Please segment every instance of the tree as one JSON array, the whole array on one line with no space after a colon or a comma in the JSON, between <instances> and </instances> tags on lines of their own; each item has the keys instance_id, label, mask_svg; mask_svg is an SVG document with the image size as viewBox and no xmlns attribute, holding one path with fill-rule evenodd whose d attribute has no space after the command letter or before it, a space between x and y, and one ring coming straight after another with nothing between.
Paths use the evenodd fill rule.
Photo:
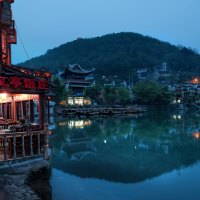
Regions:
<instances>
[{"instance_id":1,"label":"tree","mask_svg":"<svg viewBox=\"0 0 200 200\"><path fill-rule=\"evenodd\" d=\"M110 105L115 103L117 95L116 96L116 92L114 88L109 86L108 86L104 87L104 89L103 94L105 102Z\"/></svg>"},{"instance_id":2,"label":"tree","mask_svg":"<svg viewBox=\"0 0 200 200\"><path fill-rule=\"evenodd\" d=\"M118 93L118 97L120 104L125 105L129 104L130 102L130 93L128 89L123 87L120 87L117 91Z\"/></svg>"},{"instance_id":3,"label":"tree","mask_svg":"<svg viewBox=\"0 0 200 200\"><path fill-rule=\"evenodd\" d=\"M96 85L92 87L90 87L85 89L85 97L87 97L91 98L91 99L96 101L98 97L101 93L102 87L100 85Z\"/></svg>"},{"instance_id":4,"label":"tree","mask_svg":"<svg viewBox=\"0 0 200 200\"><path fill-rule=\"evenodd\" d=\"M141 82L143 83L138 83L133 89L136 101L141 104L151 104L155 105L162 104L169 104L172 98L172 94L166 86L163 86L155 82Z\"/></svg>"},{"instance_id":5,"label":"tree","mask_svg":"<svg viewBox=\"0 0 200 200\"><path fill-rule=\"evenodd\" d=\"M64 99L66 90L65 88L65 84L61 82L59 78L55 77L52 77L52 80L51 80L53 84L55 87L53 88L53 92L55 95L55 102L58 103L62 100Z\"/></svg>"},{"instance_id":6,"label":"tree","mask_svg":"<svg viewBox=\"0 0 200 200\"><path fill-rule=\"evenodd\" d=\"M41 66L46 66L51 72L57 72L59 66L64 66L65 64L78 63L83 66L96 69L95 73L100 77L104 75L108 77L113 75L113 72L121 81L126 80L130 77L132 82L137 82L137 73L136 73L139 68L148 68L153 70L154 66L162 63L163 62L167 62L174 77L179 71L185 73L185 75L180 77L180 81L185 81L189 75L196 75L200 73L200 55L193 50L182 47L177 47L168 43L152 38L133 33L119 33L115 34L110 34L100 37L72 41L50 50L49 49L45 55L30 59L34 67ZM28 67L30 62L29 60L23 63L19 65ZM178 75L177 79L179 79Z\"/></svg>"}]
</instances>

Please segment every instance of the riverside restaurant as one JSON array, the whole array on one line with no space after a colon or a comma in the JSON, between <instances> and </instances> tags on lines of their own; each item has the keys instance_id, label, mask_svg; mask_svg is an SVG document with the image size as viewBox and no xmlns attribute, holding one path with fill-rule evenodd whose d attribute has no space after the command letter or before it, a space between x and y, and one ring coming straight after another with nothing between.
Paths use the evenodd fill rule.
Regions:
<instances>
[{"instance_id":1,"label":"riverside restaurant","mask_svg":"<svg viewBox=\"0 0 200 200\"><path fill-rule=\"evenodd\" d=\"M35 157L48 157L47 153L48 147L48 133L46 119L46 114L45 110L48 103L49 97L46 95L49 91L49 81L51 74L44 69L38 70L32 70L20 67L6 65L2 64L0 67L0 166L10 161L15 162L21 160L26 160Z\"/></svg>"}]
</instances>

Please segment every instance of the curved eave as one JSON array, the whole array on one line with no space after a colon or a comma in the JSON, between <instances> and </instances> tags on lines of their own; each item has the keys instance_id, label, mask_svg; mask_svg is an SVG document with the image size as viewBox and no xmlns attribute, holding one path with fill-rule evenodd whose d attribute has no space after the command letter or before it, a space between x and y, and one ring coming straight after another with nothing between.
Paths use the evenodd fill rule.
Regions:
<instances>
[{"instance_id":1,"label":"curved eave","mask_svg":"<svg viewBox=\"0 0 200 200\"><path fill-rule=\"evenodd\" d=\"M81 70L83 71L68 69L70 68L66 68L66 72L67 71L74 74L81 75L88 75L94 72L95 70L96 69L86 70Z\"/></svg>"}]
</instances>

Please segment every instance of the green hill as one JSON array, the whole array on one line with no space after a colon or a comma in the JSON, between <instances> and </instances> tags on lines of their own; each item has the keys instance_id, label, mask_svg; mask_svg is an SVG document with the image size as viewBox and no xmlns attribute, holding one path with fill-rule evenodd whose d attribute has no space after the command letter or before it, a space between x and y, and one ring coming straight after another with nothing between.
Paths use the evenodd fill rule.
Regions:
<instances>
[{"instance_id":1,"label":"green hill","mask_svg":"<svg viewBox=\"0 0 200 200\"><path fill-rule=\"evenodd\" d=\"M153 69L154 66L162 63L163 62L167 62L172 72L176 73L178 72L187 77L200 74L200 55L192 50L184 47L180 47L146 36L134 33L118 33L116 34L110 34L100 37L85 39L79 39L59 46L53 49L48 50L44 55L31 59L31 63L36 67L47 66L51 71L55 72L64 65L77 63L86 68L96 68L96 74L109 76L110 75L115 75L122 79L127 79L130 73L136 72L137 69L146 67ZM30 62L26 60L26 62L19 64L26 67L30 66Z\"/></svg>"}]
</instances>

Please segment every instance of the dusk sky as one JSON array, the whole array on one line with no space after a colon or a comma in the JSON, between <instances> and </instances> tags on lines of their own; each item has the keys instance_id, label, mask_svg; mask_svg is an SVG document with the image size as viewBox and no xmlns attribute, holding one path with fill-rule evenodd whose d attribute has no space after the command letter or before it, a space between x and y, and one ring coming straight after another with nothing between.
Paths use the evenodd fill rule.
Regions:
<instances>
[{"instance_id":1,"label":"dusk sky","mask_svg":"<svg viewBox=\"0 0 200 200\"><path fill-rule=\"evenodd\" d=\"M22 40L30 58L44 54L48 49L56 47L64 43L74 40L79 37L85 38L99 36L110 33L125 32L134 32L160 39L177 45L178 44L198 50L200 53L200 28L199 24L200 14L199 10L200 6L200 0L15 0L13 7L13 14L16 21L17 29L21 36ZM22 44L18 36L18 44L13 46L12 62L15 64L24 61L28 59L22 45Z\"/></svg>"}]
</instances>

